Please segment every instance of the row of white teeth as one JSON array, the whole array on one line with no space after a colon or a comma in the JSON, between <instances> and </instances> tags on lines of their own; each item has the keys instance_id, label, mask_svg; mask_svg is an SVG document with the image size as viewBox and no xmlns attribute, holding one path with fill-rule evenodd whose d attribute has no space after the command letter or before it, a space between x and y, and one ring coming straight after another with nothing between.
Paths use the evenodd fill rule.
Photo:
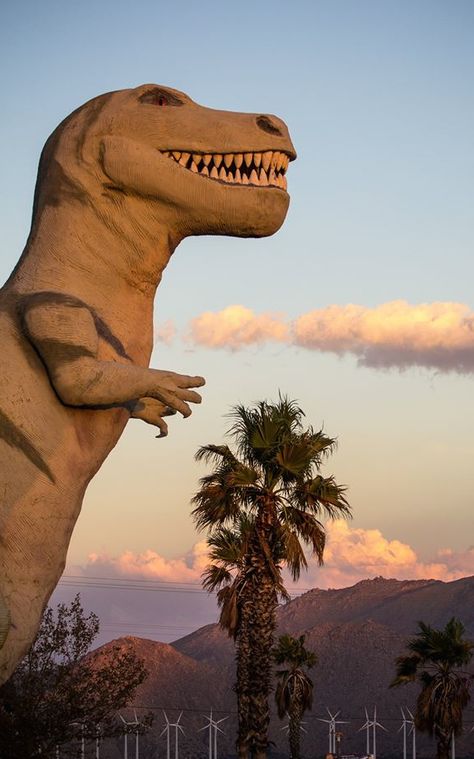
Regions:
<instances>
[{"instance_id":1,"label":"row of white teeth","mask_svg":"<svg viewBox=\"0 0 474 759\"><path fill-rule=\"evenodd\" d=\"M272 185L287 190L287 181L285 175L289 162L289 157L284 153L277 151L267 151L259 153L196 154L180 151L162 151L163 154L173 159L180 165L195 173L225 182L247 185L267 186Z\"/></svg>"}]
</instances>

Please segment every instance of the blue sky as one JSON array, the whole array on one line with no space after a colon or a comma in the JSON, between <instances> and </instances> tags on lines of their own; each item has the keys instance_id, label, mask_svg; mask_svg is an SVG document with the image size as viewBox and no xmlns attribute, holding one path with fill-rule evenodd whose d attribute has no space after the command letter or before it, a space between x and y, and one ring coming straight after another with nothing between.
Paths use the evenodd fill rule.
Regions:
<instances>
[{"instance_id":1,"label":"blue sky","mask_svg":"<svg viewBox=\"0 0 474 759\"><path fill-rule=\"evenodd\" d=\"M0 9L0 44L3 114L0 126L0 241L0 279L5 279L20 254L28 232L39 151L50 132L71 110L97 94L153 81L183 90L198 102L218 108L278 114L287 121L299 156L288 172L291 205L286 224L276 236L263 240L213 238L187 239L176 252L156 296L156 322L172 320L179 334L171 345L157 344L153 365L207 376L203 405L187 420L173 419L169 439L157 442L149 428L134 422L91 486L71 545L70 562L83 566L91 552L112 557L151 550L166 559L185 555L197 539L189 515L189 500L201 471L191 458L199 444L221 440L229 405L284 393L299 399L311 423L338 437L340 447L327 468L348 485L356 530L378 529L387 541L398 540L414 548L420 562L431 562L441 547L463 554L472 544L473 476L473 375L413 367L381 370L358 366L355 357L268 342L234 351L214 350L182 340L191 319L206 311L217 312L236 303L256 312L278 312L288 321L312 310L355 303L370 309L396 299L412 304L450 301L474 308L473 280L474 122L474 47L474 6L471 2L332 0L305 2L122 2L12 2L5 0Z\"/></svg>"}]
</instances>

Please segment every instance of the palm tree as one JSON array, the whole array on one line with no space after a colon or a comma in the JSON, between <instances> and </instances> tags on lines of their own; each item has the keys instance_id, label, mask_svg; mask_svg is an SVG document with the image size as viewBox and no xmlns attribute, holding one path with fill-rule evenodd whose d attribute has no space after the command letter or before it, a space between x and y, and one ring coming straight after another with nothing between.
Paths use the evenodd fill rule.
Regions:
<instances>
[{"instance_id":1,"label":"palm tree","mask_svg":"<svg viewBox=\"0 0 474 759\"><path fill-rule=\"evenodd\" d=\"M416 727L423 732L427 732L437 740L437 759L448 759L453 735L457 736L462 732L463 712L470 699L470 686L474 675L458 668L468 666L473 654L474 642L464 639L465 628L461 621L453 617L446 625L444 629L436 629L422 622L418 623L420 630L406 645L410 653L396 659L397 674L391 685L392 687L419 680L422 687L418 697L415 718Z\"/></svg>"},{"instance_id":2,"label":"palm tree","mask_svg":"<svg viewBox=\"0 0 474 759\"><path fill-rule=\"evenodd\" d=\"M239 735L239 757L247 757L249 749L256 759L266 756L268 744L269 706L268 699L271 686L272 664L271 658L279 597L286 597L281 571L285 563L295 581L307 564L303 544L308 545L312 553L322 565L326 534L321 517L333 518L350 515L350 508L344 496L345 489L337 484L332 476L324 478L319 472L323 459L333 451L336 442L321 431L303 427L304 414L294 401L281 397L277 403L261 402L249 408L237 404L230 414L232 422L228 434L236 444L235 454L227 445L205 445L198 450L195 458L213 464L213 471L200 479L200 488L193 498L195 520L199 529L210 529L211 566L205 576L206 587L210 590L220 588L221 624L236 638L238 665L241 651L241 637L248 636L246 645L251 652L251 669L241 664L248 680L246 691L248 723L246 737ZM229 529L240 547L228 562L222 542L230 536ZM242 516L247 521L242 533ZM252 624L244 622L247 614ZM237 682L237 693L242 690Z\"/></svg>"},{"instance_id":3,"label":"palm tree","mask_svg":"<svg viewBox=\"0 0 474 759\"><path fill-rule=\"evenodd\" d=\"M248 562L250 537L254 526L253 519L243 512L233 528L222 526L215 529L208 538L209 556L211 562L203 574L203 586L210 592L217 590L217 600L221 610L219 623L235 641L236 651L236 682L234 689L236 693L238 706L238 735L237 744L240 757L247 757L252 734L250 695L251 666L252 608L253 579Z\"/></svg>"},{"instance_id":4,"label":"palm tree","mask_svg":"<svg viewBox=\"0 0 474 759\"><path fill-rule=\"evenodd\" d=\"M278 682L275 694L275 698L280 719L287 715L289 720L289 739L291 759L300 759L300 732L303 713L312 708L313 682L305 670L312 668L317 662L317 657L315 653L308 650L304 647L305 635L295 638L288 634L280 636L280 637L273 651L273 659L278 666L288 664L288 668L277 672Z\"/></svg>"}]
</instances>

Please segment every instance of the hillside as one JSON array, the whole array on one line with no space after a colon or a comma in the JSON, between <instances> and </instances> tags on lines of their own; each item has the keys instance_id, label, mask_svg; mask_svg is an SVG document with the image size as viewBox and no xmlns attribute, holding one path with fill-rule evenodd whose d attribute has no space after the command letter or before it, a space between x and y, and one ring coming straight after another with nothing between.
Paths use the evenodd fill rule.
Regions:
<instances>
[{"instance_id":1,"label":"hillside","mask_svg":"<svg viewBox=\"0 0 474 759\"><path fill-rule=\"evenodd\" d=\"M313 711L307 717L307 731L304 740L308 756L322 755L326 749L327 726L316 719L325 716L327 706L333 711L341 710L341 717L352 722L344 727L344 751L362 752L365 742L365 732L359 730L365 720L364 710L377 704L379 717L389 732L379 735L379 755L386 758L399 755L401 746L399 728L401 706L414 706L414 688L388 689L394 673L394 659L403 651L406 638L415 632L417 620L421 619L437 626L444 625L452 615L463 619L470 636L474 639L474 576L449 583L431 580L401 581L378 578L362 581L349 588L337 590L312 590L279 609L278 618L279 632L306 633L308 646L318 654L319 662L312 674L315 685ZM234 675L233 642L215 625L208 625L170 645L134 638L121 639L121 645L132 646L145 660L151 674L138 694L136 703L155 708L158 727L162 722L160 708L184 710L182 721L187 733L183 740L180 756L195 759L206 751L206 732L196 733L205 724L202 714L212 707L220 717L236 710L232 687ZM470 733L458 746L458 757L474 755L474 733ZM272 738L280 750L284 750L285 742L279 721L275 718L272 723ZM418 757L433 757L430 744L420 739ZM234 715L222 725L230 736L234 731ZM232 755L232 740L221 738L221 745ZM467 712L469 727L474 721L474 708Z\"/></svg>"}]
</instances>

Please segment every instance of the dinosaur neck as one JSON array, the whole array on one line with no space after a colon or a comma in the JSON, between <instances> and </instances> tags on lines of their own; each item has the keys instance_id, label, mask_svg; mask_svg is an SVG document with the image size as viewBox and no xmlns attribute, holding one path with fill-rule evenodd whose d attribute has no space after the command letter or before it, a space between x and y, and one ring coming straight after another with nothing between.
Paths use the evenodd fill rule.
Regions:
<instances>
[{"instance_id":1,"label":"dinosaur neck","mask_svg":"<svg viewBox=\"0 0 474 759\"><path fill-rule=\"evenodd\" d=\"M26 248L9 284L21 292L53 289L71 294L98 308L103 308L112 303L152 302L163 271L180 239L174 232L166 219L157 219L145 204L133 207L80 205L76 203L63 203L58 206L47 205L42 211L31 232Z\"/></svg>"}]
</instances>

